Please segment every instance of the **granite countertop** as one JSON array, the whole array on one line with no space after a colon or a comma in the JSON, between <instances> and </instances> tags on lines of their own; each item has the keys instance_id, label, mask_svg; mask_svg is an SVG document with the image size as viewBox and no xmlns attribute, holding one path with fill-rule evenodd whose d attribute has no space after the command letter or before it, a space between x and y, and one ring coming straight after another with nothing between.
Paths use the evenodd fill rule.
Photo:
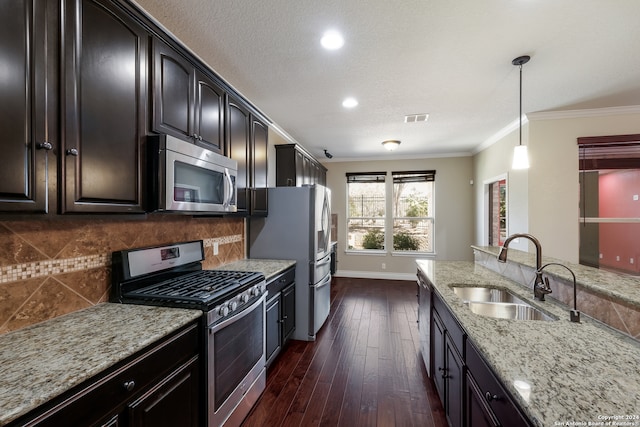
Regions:
<instances>
[{"instance_id":1,"label":"granite countertop","mask_svg":"<svg viewBox=\"0 0 640 427\"><path fill-rule=\"evenodd\" d=\"M572 270L576 277L576 283L589 290L627 303L640 308L640 277L619 273L572 263L543 255L542 264L553 262L563 264ZM515 262L536 269L536 254L509 248L508 261ZM569 272L564 269L550 269L544 269L544 274L559 277L570 282L574 281ZM474 250L497 256L501 247L486 246L471 246Z\"/></svg>"},{"instance_id":2,"label":"granite countertop","mask_svg":"<svg viewBox=\"0 0 640 427\"><path fill-rule=\"evenodd\" d=\"M0 426L4 425L110 367L183 326L201 317L202 311L124 304L104 303L12 332L0 335Z\"/></svg>"},{"instance_id":3,"label":"granite countertop","mask_svg":"<svg viewBox=\"0 0 640 427\"><path fill-rule=\"evenodd\" d=\"M244 259L214 268L219 270L238 271L252 271L261 272L264 274L267 281L289 268L295 265L297 261L291 260L256 259Z\"/></svg>"},{"instance_id":4,"label":"granite countertop","mask_svg":"<svg viewBox=\"0 0 640 427\"><path fill-rule=\"evenodd\" d=\"M569 307L551 300L541 302L533 299L530 290L472 262L456 262L417 260L418 266L428 277L476 346L528 417L536 426L583 425L608 421L602 417L621 416L617 421L630 422L622 425L640 425L640 403L640 344L599 323L584 317L581 324L569 322ZM473 314L451 288L453 284L480 285L505 288L558 320L552 321L531 321L495 319ZM519 380L527 383L532 387L529 396L520 393L513 383Z\"/></svg>"}]
</instances>

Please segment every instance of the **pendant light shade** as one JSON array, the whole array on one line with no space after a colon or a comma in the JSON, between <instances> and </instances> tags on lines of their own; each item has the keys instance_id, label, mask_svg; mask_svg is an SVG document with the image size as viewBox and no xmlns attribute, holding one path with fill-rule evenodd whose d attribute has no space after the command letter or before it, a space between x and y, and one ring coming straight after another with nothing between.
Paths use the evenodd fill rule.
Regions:
<instances>
[{"instance_id":1,"label":"pendant light shade","mask_svg":"<svg viewBox=\"0 0 640 427\"><path fill-rule=\"evenodd\" d=\"M529 162L528 155L527 146L523 145L519 145L514 148L514 152L512 164L512 169L529 169Z\"/></svg>"},{"instance_id":2,"label":"pendant light shade","mask_svg":"<svg viewBox=\"0 0 640 427\"><path fill-rule=\"evenodd\" d=\"M513 169L529 169L529 161L527 147L522 145L522 65L528 63L531 57L526 55L515 58L512 62L513 65L520 67L519 102L520 111L519 118L520 122L519 127L519 145L514 148L514 153L512 165Z\"/></svg>"}]
</instances>

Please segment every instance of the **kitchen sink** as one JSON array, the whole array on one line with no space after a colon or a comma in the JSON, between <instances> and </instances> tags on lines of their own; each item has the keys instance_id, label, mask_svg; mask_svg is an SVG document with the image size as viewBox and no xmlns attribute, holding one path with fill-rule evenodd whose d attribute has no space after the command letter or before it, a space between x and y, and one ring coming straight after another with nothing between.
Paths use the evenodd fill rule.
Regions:
<instances>
[{"instance_id":1,"label":"kitchen sink","mask_svg":"<svg viewBox=\"0 0 640 427\"><path fill-rule=\"evenodd\" d=\"M501 319L526 320L538 320L549 321L556 320L536 308L524 303L481 302L475 301L469 301L467 303L471 311L476 314L489 317Z\"/></svg>"},{"instance_id":2,"label":"kitchen sink","mask_svg":"<svg viewBox=\"0 0 640 427\"><path fill-rule=\"evenodd\" d=\"M452 289L456 295L466 302L470 301L487 302L501 302L525 304L525 302L507 290L503 289L483 287L472 287L454 286Z\"/></svg>"},{"instance_id":3,"label":"kitchen sink","mask_svg":"<svg viewBox=\"0 0 640 427\"><path fill-rule=\"evenodd\" d=\"M483 316L502 319L525 320L536 320L551 321L555 319L529 304L506 289L484 287L454 286L452 288L455 294L463 300L473 313Z\"/></svg>"}]
</instances>

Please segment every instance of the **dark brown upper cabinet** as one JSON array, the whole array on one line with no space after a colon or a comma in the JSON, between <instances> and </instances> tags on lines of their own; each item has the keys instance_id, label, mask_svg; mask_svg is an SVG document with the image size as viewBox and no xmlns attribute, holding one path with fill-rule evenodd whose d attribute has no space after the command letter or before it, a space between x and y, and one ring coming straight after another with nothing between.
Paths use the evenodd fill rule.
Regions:
<instances>
[{"instance_id":1,"label":"dark brown upper cabinet","mask_svg":"<svg viewBox=\"0 0 640 427\"><path fill-rule=\"evenodd\" d=\"M0 128L3 134L0 144L2 159L0 163L0 212L28 212L45 213L49 211L48 194L51 186L55 195L56 157L58 140L57 133L57 55L58 37L56 28L58 9L56 2L43 2L31 0L0 1L0 49L3 67L7 71L0 80Z\"/></svg>"},{"instance_id":2,"label":"dark brown upper cabinet","mask_svg":"<svg viewBox=\"0 0 640 427\"><path fill-rule=\"evenodd\" d=\"M238 213L245 215L258 216L266 216L268 211L267 200L267 164L268 126L251 114L245 106L229 95L227 103L227 134L228 154L230 158L238 162L238 174L236 180L237 191Z\"/></svg>"},{"instance_id":3,"label":"dark brown upper cabinet","mask_svg":"<svg viewBox=\"0 0 640 427\"><path fill-rule=\"evenodd\" d=\"M141 148L146 129L148 34L142 26L107 0L65 0L61 26L63 35L61 88L62 110L60 159L61 169L60 185L61 195L59 206L61 213L128 213L143 212L142 197Z\"/></svg>"},{"instance_id":4,"label":"dark brown upper cabinet","mask_svg":"<svg viewBox=\"0 0 640 427\"><path fill-rule=\"evenodd\" d=\"M154 39L153 51L153 127L156 132L169 134L189 141L218 153L224 154L224 90L202 71L195 67L192 63L170 46L158 39Z\"/></svg>"},{"instance_id":5,"label":"dark brown upper cabinet","mask_svg":"<svg viewBox=\"0 0 640 427\"><path fill-rule=\"evenodd\" d=\"M276 186L299 186L311 184L315 184L326 185L326 168L310 154L297 144L282 144L275 145L276 153Z\"/></svg>"}]
</instances>

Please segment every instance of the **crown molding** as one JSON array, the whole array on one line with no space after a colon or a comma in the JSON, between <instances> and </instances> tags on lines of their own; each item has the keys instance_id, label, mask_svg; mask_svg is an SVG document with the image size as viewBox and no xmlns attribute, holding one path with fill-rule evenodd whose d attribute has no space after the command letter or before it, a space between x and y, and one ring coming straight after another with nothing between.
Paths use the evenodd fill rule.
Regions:
<instances>
[{"instance_id":1,"label":"crown molding","mask_svg":"<svg viewBox=\"0 0 640 427\"><path fill-rule=\"evenodd\" d=\"M640 105L636 105L632 106L628 106L612 107L592 109L569 110L557 111L548 111L534 112L527 115L531 121L536 120L553 120L579 118L585 118L607 116L631 114L640 114Z\"/></svg>"}]
</instances>

